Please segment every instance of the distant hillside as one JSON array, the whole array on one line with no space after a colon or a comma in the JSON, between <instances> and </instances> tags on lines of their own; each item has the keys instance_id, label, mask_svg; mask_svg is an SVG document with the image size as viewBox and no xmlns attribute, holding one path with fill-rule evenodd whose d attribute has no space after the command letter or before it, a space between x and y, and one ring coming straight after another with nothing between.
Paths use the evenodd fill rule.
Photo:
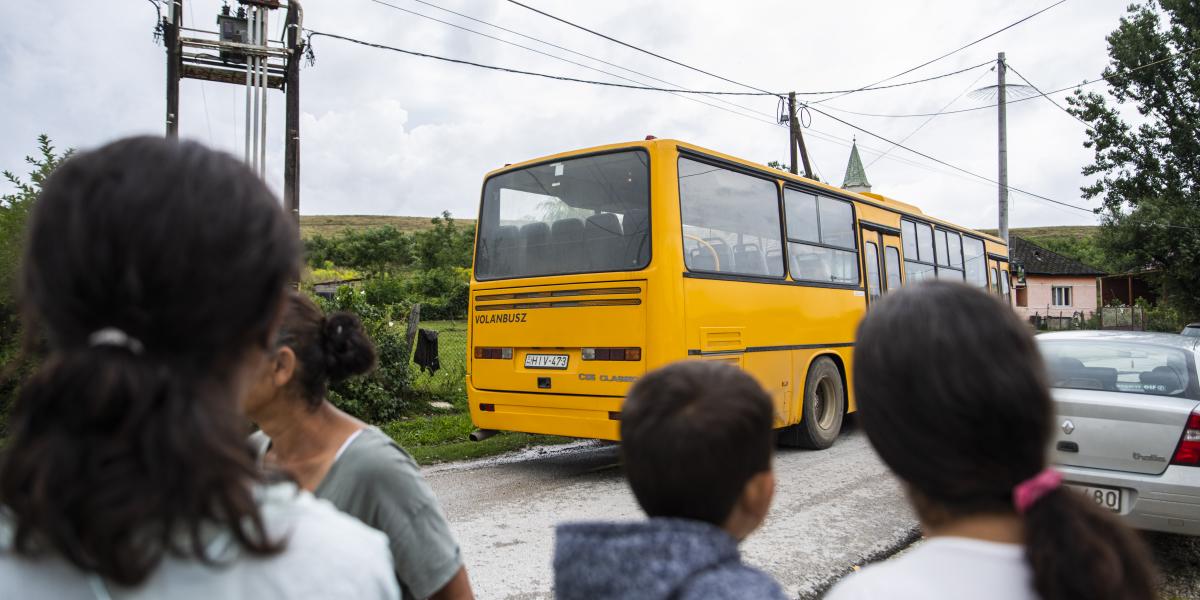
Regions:
<instances>
[{"instance_id":1,"label":"distant hillside","mask_svg":"<svg viewBox=\"0 0 1200 600\"><path fill-rule=\"evenodd\" d=\"M1047 227L1010 228L1010 236L1016 236L1040 245L1047 240L1060 240L1067 239L1080 240L1093 238L1099 230L1099 226L1045 226ZM997 229L982 229L979 231L992 235L997 235Z\"/></svg>"},{"instance_id":2,"label":"distant hillside","mask_svg":"<svg viewBox=\"0 0 1200 600\"><path fill-rule=\"evenodd\" d=\"M391 226L401 231L406 232L431 229L431 217L386 216L374 215L301 215L301 235L305 238L318 234L327 236L336 234L346 229L358 230L386 226ZM475 223L474 219L460 219L456 217L455 222L464 226L473 227Z\"/></svg>"}]
</instances>

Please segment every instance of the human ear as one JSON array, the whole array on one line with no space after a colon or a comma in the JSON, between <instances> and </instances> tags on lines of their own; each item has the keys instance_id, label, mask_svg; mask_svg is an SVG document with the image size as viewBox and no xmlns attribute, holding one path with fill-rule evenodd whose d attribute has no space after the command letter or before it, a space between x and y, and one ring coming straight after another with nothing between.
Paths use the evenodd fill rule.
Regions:
<instances>
[{"instance_id":1,"label":"human ear","mask_svg":"<svg viewBox=\"0 0 1200 600\"><path fill-rule=\"evenodd\" d=\"M294 352L290 347L284 346L277 351L275 359L275 368L273 374L273 382L276 387L282 387L288 384L294 376L296 364L296 357Z\"/></svg>"},{"instance_id":2,"label":"human ear","mask_svg":"<svg viewBox=\"0 0 1200 600\"><path fill-rule=\"evenodd\" d=\"M750 479L743 494L742 502L747 513L755 519L755 528L765 520L769 511L774 495L776 487L776 480L773 470L768 470L757 474Z\"/></svg>"}]
</instances>

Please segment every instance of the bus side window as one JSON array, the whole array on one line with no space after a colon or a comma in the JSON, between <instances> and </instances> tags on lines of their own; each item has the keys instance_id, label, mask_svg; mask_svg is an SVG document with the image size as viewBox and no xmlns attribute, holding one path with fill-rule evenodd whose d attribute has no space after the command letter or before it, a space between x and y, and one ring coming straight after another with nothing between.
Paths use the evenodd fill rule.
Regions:
<instances>
[{"instance_id":1,"label":"bus side window","mask_svg":"<svg viewBox=\"0 0 1200 600\"><path fill-rule=\"evenodd\" d=\"M684 256L685 264L689 271L704 271L755 276L781 277L785 274L782 258L781 220L778 201L778 188L775 181L748 175L681 157L678 162Z\"/></svg>"},{"instance_id":2,"label":"bus side window","mask_svg":"<svg viewBox=\"0 0 1200 600\"><path fill-rule=\"evenodd\" d=\"M881 296L881 285L879 269L879 261L877 245L873 242L868 241L864 243L865 274L868 296L873 300Z\"/></svg>"},{"instance_id":3,"label":"bus side window","mask_svg":"<svg viewBox=\"0 0 1200 600\"><path fill-rule=\"evenodd\" d=\"M898 250L894 247L890 246L885 246L885 267L887 290L889 291L898 290L901 286L901 275L900 258Z\"/></svg>"}]
</instances>

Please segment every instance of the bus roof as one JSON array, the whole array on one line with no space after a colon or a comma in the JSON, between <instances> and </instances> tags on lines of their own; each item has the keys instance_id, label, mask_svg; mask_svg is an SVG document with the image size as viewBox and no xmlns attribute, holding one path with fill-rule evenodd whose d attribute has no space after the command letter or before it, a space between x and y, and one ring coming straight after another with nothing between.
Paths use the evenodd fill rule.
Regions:
<instances>
[{"instance_id":1,"label":"bus roof","mask_svg":"<svg viewBox=\"0 0 1200 600\"><path fill-rule=\"evenodd\" d=\"M969 231L978 237L1000 244L1005 244L1001 238L930 216L914 205L876 193L861 193L848 191L823 182L807 178L751 161L676 139L652 139L650 140L623 142L567 151L506 165L487 173L486 178L508 171L536 164L578 156L628 148L676 147L734 162L769 174L780 179L802 183L812 187L820 188L843 197L848 196L860 202L874 205L897 212L917 216L926 221L956 229Z\"/></svg>"}]
</instances>

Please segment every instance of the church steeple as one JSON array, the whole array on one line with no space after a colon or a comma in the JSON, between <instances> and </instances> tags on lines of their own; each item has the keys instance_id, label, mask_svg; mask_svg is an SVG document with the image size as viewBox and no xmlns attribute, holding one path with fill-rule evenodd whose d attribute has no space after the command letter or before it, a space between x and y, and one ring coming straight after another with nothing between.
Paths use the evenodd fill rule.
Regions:
<instances>
[{"instance_id":1,"label":"church steeple","mask_svg":"<svg viewBox=\"0 0 1200 600\"><path fill-rule=\"evenodd\" d=\"M852 144L851 152L845 174L843 183L841 187L849 191L858 192L871 192L871 185L868 180L859 154L855 140Z\"/></svg>"}]
</instances>

